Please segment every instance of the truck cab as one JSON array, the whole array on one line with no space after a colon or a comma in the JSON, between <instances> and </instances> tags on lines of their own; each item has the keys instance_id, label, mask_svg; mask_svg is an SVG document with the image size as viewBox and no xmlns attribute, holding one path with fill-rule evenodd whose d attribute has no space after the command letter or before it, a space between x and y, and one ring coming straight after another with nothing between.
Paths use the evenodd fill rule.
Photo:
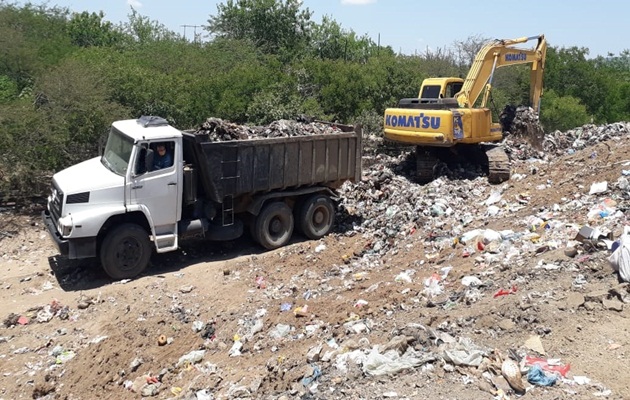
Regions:
<instances>
[{"instance_id":1,"label":"truck cab","mask_svg":"<svg viewBox=\"0 0 630 400\"><path fill-rule=\"evenodd\" d=\"M181 219L182 183L182 133L168 124L165 119L154 117L145 117L138 119L113 122L103 155L77 164L55 174L52 183L53 188L43 218L61 253L73 259L95 258L105 245L110 257L118 257L124 260L119 271L106 271L112 276L127 276L127 268L132 270L138 262L147 262L153 246L159 253L177 249L177 222ZM168 168L155 169L153 163L158 143L164 145L173 162ZM123 238L119 241L109 240L109 233L116 230L128 231L129 235L117 235ZM150 231L153 242L148 244L149 236L145 234ZM145 230L141 233L136 226Z\"/></svg>"}]
</instances>

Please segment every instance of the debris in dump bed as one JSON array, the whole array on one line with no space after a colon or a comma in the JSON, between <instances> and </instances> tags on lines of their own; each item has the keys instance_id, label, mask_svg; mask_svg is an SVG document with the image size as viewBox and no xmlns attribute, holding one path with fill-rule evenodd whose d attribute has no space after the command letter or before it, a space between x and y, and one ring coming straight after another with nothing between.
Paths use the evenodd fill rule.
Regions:
<instances>
[{"instance_id":1,"label":"debris in dump bed","mask_svg":"<svg viewBox=\"0 0 630 400\"><path fill-rule=\"evenodd\" d=\"M266 126L251 126L241 125L213 117L208 119L194 132L197 134L208 134L211 142L267 138L288 137L314 135L340 133L339 129L332 125L318 122L301 122L290 120L281 120L275 121Z\"/></svg>"}]
</instances>

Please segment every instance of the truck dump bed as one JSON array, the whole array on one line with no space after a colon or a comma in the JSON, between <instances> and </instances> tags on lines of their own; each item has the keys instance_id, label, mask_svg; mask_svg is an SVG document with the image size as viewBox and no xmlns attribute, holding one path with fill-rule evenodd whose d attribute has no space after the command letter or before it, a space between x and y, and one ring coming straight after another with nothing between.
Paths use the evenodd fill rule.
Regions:
<instances>
[{"instance_id":1,"label":"truck dump bed","mask_svg":"<svg viewBox=\"0 0 630 400\"><path fill-rule=\"evenodd\" d=\"M235 198L242 195L316 185L338 188L345 180L358 181L361 177L362 140L360 127L354 130L352 126L339 126L339 133L257 139L236 140L217 142L210 142L207 134L184 132L184 154L187 162L193 162L198 168L198 183L202 186L207 197L217 202L221 202L228 196Z\"/></svg>"}]
</instances>

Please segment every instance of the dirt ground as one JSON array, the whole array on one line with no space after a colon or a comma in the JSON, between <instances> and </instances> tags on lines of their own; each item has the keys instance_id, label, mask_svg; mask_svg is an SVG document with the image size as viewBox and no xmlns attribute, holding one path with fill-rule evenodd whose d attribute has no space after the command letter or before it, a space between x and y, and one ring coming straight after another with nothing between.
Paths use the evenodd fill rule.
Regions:
<instances>
[{"instance_id":1,"label":"dirt ground","mask_svg":"<svg viewBox=\"0 0 630 400\"><path fill-rule=\"evenodd\" d=\"M42 398L53 399L133 399L145 397L183 399L239 398L406 399L502 399L515 397L490 361L513 354L556 359L571 370L553 386L532 386L523 376L527 399L630 399L630 291L607 262L610 251L595 243L572 243L582 225L609 227L615 240L628 223L629 191L613 187L624 170L630 170L630 144L626 138L608 141L546 162L513 161L514 180L492 187L480 176L472 183L481 193L449 193L475 214L463 231L478 229L511 230L521 235L498 250L475 248L457 241L453 224L464 219L457 209L450 215L424 215L414 227L390 240L386 253L374 252L370 230L345 230L313 242L297 236L289 246L265 253L248 238L228 243L187 242L178 252L153 256L151 270L131 281L111 282L94 261L75 265L58 257L37 213L18 213L7 207L0 214L0 340L0 399ZM384 353L388 343L390 348L410 348L427 360L403 370L375 376L366 372L364 356ZM482 366L457 365L444 359L443 345L466 337L486 354ZM589 207L605 199L615 200L617 213L598 220L588 220ZM486 198L497 188L502 192L497 215L487 216ZM441 273L442 294L428 294L425 280ZM609 190L604 194L588 195L592 182L608 181ZM548 214L545 226L528 226L523 220L542 213ZM440 181L422 187L410 180L409 185L426 194L440 190ZM463 286L461 278L475 276L482 282L475 288ZM498 290L512 288L514 293L495 297ZM566 249L575 244L576 255Z\"/></svg>"}]
</instances>

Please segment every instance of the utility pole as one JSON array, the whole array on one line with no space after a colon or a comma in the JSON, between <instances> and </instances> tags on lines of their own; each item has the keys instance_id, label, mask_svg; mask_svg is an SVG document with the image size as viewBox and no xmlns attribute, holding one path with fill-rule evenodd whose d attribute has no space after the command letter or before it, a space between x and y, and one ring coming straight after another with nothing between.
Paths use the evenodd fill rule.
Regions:
<instances>
[{"instance_id":1,"label":"utility pole","mask_svg":"<svg viewBox=\"0 0 630 400\"><path fill-rule=\"evenodd\" d=\"M184 28L184 37L186 40L186 29L187 27L191 27L195 29L194 30L193 42L196 42L197 37L196 33L196 29L197 27L201 27L201 25L188 25L184 24L186 25L182 25L180 26Z\"/></svg>"}]
</instances>

